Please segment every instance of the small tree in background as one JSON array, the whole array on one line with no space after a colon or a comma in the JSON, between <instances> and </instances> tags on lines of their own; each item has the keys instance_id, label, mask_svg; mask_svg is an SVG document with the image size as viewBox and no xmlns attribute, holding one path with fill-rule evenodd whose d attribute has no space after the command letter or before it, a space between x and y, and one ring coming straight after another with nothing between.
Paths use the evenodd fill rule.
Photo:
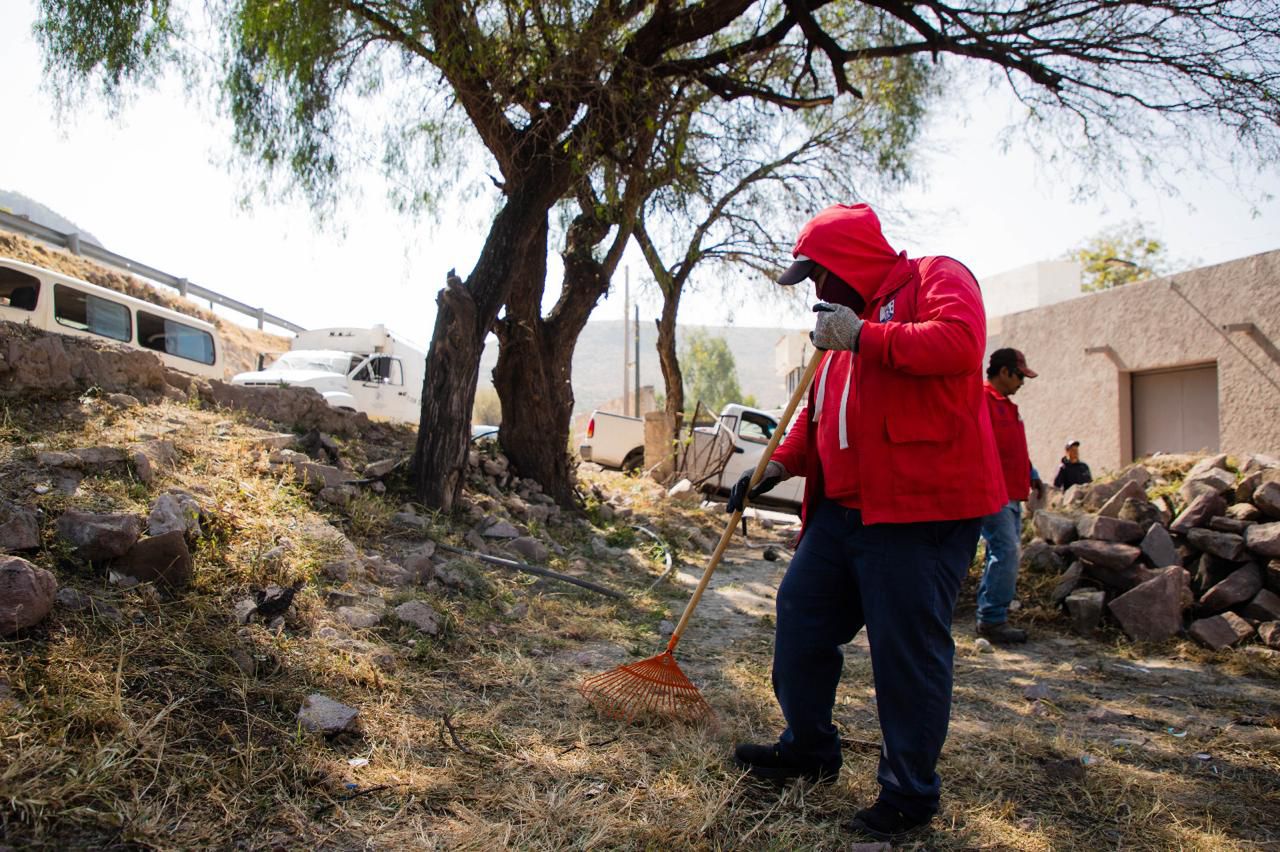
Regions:
<instances>
[{"instance_id":1,"label":"small tree in background","mask_svg":"<svg viewBox=\"0 0 1280 852\"><path fill-rule=\"evenodd\" d=\"M737 378L735 361L727 343L724 338L698 330L689 332L685 340L680 357L685 382L689 390L686 399L695 403L700 401L715 414L728 402L742 402L742 394ZM691 416L693 410L687 410L684 415Z\"/></svg>"},{"instance_id":2,"label":"small tree in background","mask_svg":"<svg viewBox=\"0 0 1280 852\"><path fill-rule=\"evenodd\" d=\"M478 425L500 425L502 417L501 405L498 393L493 387L482 387L477 390L472 409L472 423Z\"/></svg>"},{"instance_id":3,"label":"small tree in background","mask_svg":"<svg viewBox=\"0 0 1280 852\"><path fill-rule=\"evenodd\" d=\"M1165 274L1170 271L1170 261L1165 244L1160 240L1147 235L1144 224L1139 220L1102 231L1068 253L1066 259L1079 261L1082 265L1083 291L1090 292L1110 289Z\"/></svg>"}]
</instances>

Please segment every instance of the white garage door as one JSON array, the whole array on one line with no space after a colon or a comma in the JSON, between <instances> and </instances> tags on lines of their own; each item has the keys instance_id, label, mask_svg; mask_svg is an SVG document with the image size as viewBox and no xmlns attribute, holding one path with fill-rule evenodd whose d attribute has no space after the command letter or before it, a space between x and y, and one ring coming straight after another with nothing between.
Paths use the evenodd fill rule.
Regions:
<instances>
[{"instance_id":1,"label":"white garage door","mask_svg":"<svg viewBox=\"0 0 1280 852\"><path fill-rule=\"evenodd\" d=\"M1132 374L1132 395L1135 459L1158 452L1217 452L1219 448L1217 379L1216 365L1193 368Z\"/></svg>"}]
</instances>

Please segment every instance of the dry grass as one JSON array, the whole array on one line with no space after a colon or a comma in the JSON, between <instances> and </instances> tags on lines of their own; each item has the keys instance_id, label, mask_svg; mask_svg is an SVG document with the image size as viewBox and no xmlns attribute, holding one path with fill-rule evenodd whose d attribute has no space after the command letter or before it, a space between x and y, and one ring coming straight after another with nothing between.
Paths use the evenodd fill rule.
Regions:
<instances>
[{"instance_id":1,"label":"dry grass","mask_svg":"<svg viewBox=\"0 0 1280 852\"><path fill-rule=\"evenodd\" d=\"M119 613L57 611L29 634L0 642L0 671L14 697L0 715L0 841L20 848L471 849L839 849L852 842L839 823L873 796L878 735L865 645L850 646L836 714L847 739L846 770L835 786L756 786L726 764L734 740L775 736L780 721L769 683L768 619L735 618L731 642L715 643L700 620L676 654L719 714L710 726L620 725L590 714L574 688L582 676L661 650L657 621L680 614L688 590L667 583L648 591L664 564L643 536L625 557L587 555L593 535L620 546L632 543L629 521L545 528L565 548L549 564L628 591L627 603L461 560L455 564L475 580L472 590L382 590L391 601L421 596L447 617L444 634L432 641L390 622L334 641L316 632L333 623L318 570L342 545L320 533L331 522L365 552L398 553L421 541L389 524L406 493L364 497L347 515L316 503L295 484L269 473L250 443L258 431L238 416L165 405L126 411L70 400L9 407L0 423L0 492L29 503L35 478L28 443L64 448L163 435L178 443L183 459L150 487L126 478L90 478L73 498L43 495L47 544L57 512L69 505L139 512L169 486L196 491L213 512L211 532L197 552L197 585L179 600L164 600L145 587L120 592L47 547L34 560ZM1074 639L1059 632L1049 610L1026 610L1040 639L1025 651L978 655L972 649L971 603L957 620L957 682L952 734L943 755L944 807L936 832L915 845L932 849L1249 849L1280 843L1280 670L1272 663L1209 655L1178 642L1156 650ZM645 481L599 473L590 477L616 505L628 505L669 542L685 571L699 572L703 560L690 535L718 536L720 516L670 506ZM306 579L282 632L234 624L231 607L250 587ZM294 717L303 696L316 690L361 708L360 732L328 739L299 732ZM1096 759L1077 781L1057 778L1051 761L1087 754ZM1022 685L1039 680L1054 689L1052 699L1035 706L1021 696ZM1089 723L1083 714L1100 705L1130 716L1116 723ZM459 545L466 526L438 518L434 534ZM396 449L351 443L348 456L383 457ZM736 551L744 570L779 570ZM246 676L234 660L247 652L257 669ZM1143 747L1110 745L1125 737L1149 740ZM1031 578L1029 601L1045 582Z\"/></svg>"}]
</instances>

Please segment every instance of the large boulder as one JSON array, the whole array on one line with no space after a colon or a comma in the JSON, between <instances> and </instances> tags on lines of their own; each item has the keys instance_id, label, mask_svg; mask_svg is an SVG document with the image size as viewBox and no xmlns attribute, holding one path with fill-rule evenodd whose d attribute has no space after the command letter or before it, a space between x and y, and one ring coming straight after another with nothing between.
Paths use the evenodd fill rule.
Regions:
<instances>
[{"instance_id":1,"label":"large boulder","mask_svg":"<svg viewBox=\"0 0 1280 852\"><path fill-rule=\"evenodd\" d=\"M1127 499L1132 499L1146 501L1147 497L1145 490L1138 482L1131 480L1125 480L1121 486L1102 506L1098 511L1100 516L1116 518L1120 516L1120 511Z\"/></svg>"},{"instance_id":2,"label":"large boulder","mask_svg":"<svg viewBox=\"0 0 1280 852\"><path fill-rule=\"evenodd\" d=\"M1134 522L1100 515L1084 515L1078 521L1077 530L1081 538L1110 542L1136 543L1142 540L1144 532L1141 526Z\"/></svg>"},{"instance_id":3,"label":"large boulder","mask_svg":"<svg viewBox=\"0 0 1280 852\"><path fill-rule=\"evenodd\" d=\"M174 592L185 590L190 586L193 575L193 564L183 531L174 530L165 533L140 540L122 557L112 562L111 567L114 572L135 578L141 582L150 582L167 591Z\"/></svg>"},{"instance_id":4,"label":"large boulder","mask_svg":"<svg viewBox=\"0 0 1280 852\"><path fill-rule=\"evenodd\" d=\"M1270 517L1280 519L1280 482L1274 481L1269 481L1261 484L1254 492L1252 502L1261 512Z\"/></svg>"},{"instance_id":5,"label":"large boulder","mask_svg":"<svg viewBox=\"0 0 1280 852\"><path fill-rule=\"evenodd\" d=\"M73 546L78 557L91 562L117 558L127 553L138 539L141 533L141 523L138 517L130 514L104 514L69 510L59 517L56 526L58 536Z\"/></svg>"},{"instance_id":6,"label":"large boulder","mask_svg":"<svg viewBox=\"0 0 1280 852\"><path fill-rule=\"evenodd\" d=\"M51 573L19 557L13 556L0 556L0 636L9 635L38 623L47 616L54 604L57 592L57 582Z\"/></svg>"},{"instance_id":7,"label":"large boulder","mask_svg":"<svg viewBox=\"0 0 1280 852\"><path fill-rule=\"evenodd\" d=\"M1254 524L1245 531L1244 542L1247 549L1260 556L1271 558L1280 558L1280 521L1262 524Z\"/></svg>"},{"instance_id":8,"label":"large boulder","mask_svg":"<svg viewBox=\"0 0 1280 852\"><path fill-rule=\"evenodd\" d=\"M1037 535L1054 545L1066 545L1077 538L1076 520L1070 516L1044 511L1036 511L1033 522Z\"/></svg>"},{"instance_id":9,"label":"large boulder","mask_svg":"<svg viewBox=\"0 0 1280 852\"><path fill-rule=\"evenodd\" d=\"M40 533L37 513L34 508L0 501L0 551L13 552L32 550L40 546Z\"/></svg>"},{"instance_id":10,"label":"large boulder","mask_svg":"<svg viewBox=\"0 0 1280 852\"><path fill-rule=\"evenodd\" d=\"M1211 518L1225 513L1227 508L1225 500L1219 495L1211 493L1204 493L1194 498L1170 525L1170 532L1184 535L1194 528L1205 526Z\"/></svg>"},{"instance_id":11,"label":"large boulder","mask_svg":"<svg viewBox=\"0 0 1280 852\"><path fill-rule=\"evenodd\" d=\"M1237 482L1234 474L1227 470L1220 468L1213 468L1186 476L1180 490L1180 495L1184 501L1189 502L1202 494L1210 494L1223 495L1229 492L1233 493Z\"/></svg>"},{"instance_id":12,"label":"large boulder","mask_svg":"<svg viewBox=\"0 0 1280 852\"><path fill-rule=\"evenodd\" d=\"M1231 611L1195 621L1190 625L1188 633L1199 642L1214 650L1222 650L1246 639L1253 634L1254 628L1246 621Z\"/></svg>"},{"instance_id":13,"label":"large boulder","mask_svg":"<svg viewBox=\"0 0 1280 852\"><path fill-rule=\"evenodd\" d=\"M1082 589L1072 593L1066 597L1065 602L1067 609L1072 621L1072 630L1081 635L1088 635L1094 632L1099 626L1104 611L1105 591L1093 589Z\"/></svg>"},{"instance_id":14,"label":"large boulder","mask_svg":"<svg viewBox=\"0 0 1280 852\"><path fill-rule=\"evenodd\" d=\"M1167 530L1161 524L1154 524L1148 530L1141 543L1140 548L1143 554L1150 562L1154 566L1158 568L1175 565L1181 567L1182 561L1175 545Z\"/></svg>"},{"instance_id":15,"label":"large boulder","mask_svg":"<svg viewBox=\"0 0 1280 852\"><path fill-rule=\"evenodd\" d=\"M1255 597L1262 588L1262 576L1257 564L1248 563L1230 574L1225 579L1208 589L1201 597L1199 604L1202 611L1211 613L1223 611L1250 601Z\"/></svg>"},{"instance_id":16,"label":"large boulder","mask_svg":"<svg viewBox=\"0 0 1280 852\"><path fill-rule=\"evenodd\" d=\"M1134 640L1156 642L1163 641L1177 634L1183 627L1182 613L1192 602L1188 571L1178 566L1172 566L1163 570L1154 578L1141 583L1110 602L1108 608L1126 634Z\"/></svg>"},{"instance_id":17,"label":"large boulder","mask_svg":"<svg viewBox=\"0 0 1280 852\"><path fill-rule=\"evenodd\" d=\"M1085 540L1073 542L1067 546L1069 551L1076 557L1090 564L1109 568L1122 569L1131 566L1141 555L1140 548L1127 544L1102 541Z\"/></svg>"},{"instance_id":18,"label":"large boulder","mask_svg":"<svg viewBox=\"0 0 1280 852\"><path fill-rule=\"evenodd\" d=\"M1198 550L1209 553L1230 561L1239 561L1244 558L1245 544L1243 537L1234 533L1218 532L1202 528L1194 528L1187 533L1187 541Z\"/></svg>"}]
</instances>

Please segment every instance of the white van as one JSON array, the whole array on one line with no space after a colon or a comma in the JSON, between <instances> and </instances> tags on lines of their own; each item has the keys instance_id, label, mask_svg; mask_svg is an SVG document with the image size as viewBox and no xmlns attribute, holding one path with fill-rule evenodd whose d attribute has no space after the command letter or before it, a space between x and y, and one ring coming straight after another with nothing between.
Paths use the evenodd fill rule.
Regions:
<instances>
[{"instance_id":1,"label":"white van","mask_svg":"<svg viewBox=\"0 0 1280 852\"><path fill-rule=\"evenodd\" d=\"M107 340L156 353L166 365L180 371L216 379L223 379L222 346L218 333L212 324L158 305L21 261L0 257L0 319L66 335Z\"/></svg>"},{"instance_id":2,"label":"white van","mask_svg":"<svg viewBox=\"0 0 1280 852\"><path fill-rule=\"evenodd\" d=\"M425 376L426 353L380 325L369 328L340 327L303 331L293 341L290 349L264 370L239 374L232 378L232 384L247 386L290 386L311 387L320 392L331 406L363 412L374 417L417 424L420 418L422 389Z\"/></svg>"}]
</instances>

